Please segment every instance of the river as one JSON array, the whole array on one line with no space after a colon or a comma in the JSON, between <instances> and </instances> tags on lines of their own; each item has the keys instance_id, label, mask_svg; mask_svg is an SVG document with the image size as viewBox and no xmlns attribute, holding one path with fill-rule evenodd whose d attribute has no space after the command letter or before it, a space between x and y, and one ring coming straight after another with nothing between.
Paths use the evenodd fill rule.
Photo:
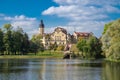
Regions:
<instances>
[{"instance_id":1,"label":"river","mask_svg":"<svg viewBox=\"0 0 120 80\"><path fill-rule=\"evenodd\" d=\"M88 60L70 59L66 60L60 59L0 59L0 80L120 80L120 63L106 62L108 61L100 60Z\"/></svg>"}]
</instances>

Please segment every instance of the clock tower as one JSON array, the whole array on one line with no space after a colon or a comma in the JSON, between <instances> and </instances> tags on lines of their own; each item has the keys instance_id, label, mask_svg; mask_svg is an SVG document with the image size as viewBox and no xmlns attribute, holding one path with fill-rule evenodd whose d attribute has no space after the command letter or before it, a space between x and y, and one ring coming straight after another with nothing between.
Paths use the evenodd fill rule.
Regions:
<instances>
[{"instance_id":1,"label":"clock tower","mask_svg":"<svg viewBox=\"0 0 120 80\"><path fill-rule=\"evenodd\" d=\"M42 19L40 22L39 29L39 31L42 36L44 35L44 24Z\"/></svg>"}]
</instances>

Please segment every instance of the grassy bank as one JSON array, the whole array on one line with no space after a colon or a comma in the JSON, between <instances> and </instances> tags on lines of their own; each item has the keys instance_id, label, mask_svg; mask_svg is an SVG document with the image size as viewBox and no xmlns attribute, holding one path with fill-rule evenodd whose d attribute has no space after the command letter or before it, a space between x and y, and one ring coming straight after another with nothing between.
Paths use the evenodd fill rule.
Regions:
<instances>
[{"instance_id":1,"label":"grassy bank","mask_svg":"<svg viewBox=\"0 0 120 80\"><path fill-rule=\"evenodd\" d=\"M63 52L55 51L46 51L42 52L39 52L35 54L36 53L30 53L27 55L4 55L0 56L0 59L25 59L29 58L27 59L32 58L63 58Z\"/></svg>"},{"instance_id":2,"label":"grassy bank","mask_svg":"<svg viewBox=\"0 0 120 80\"><path fill-rule=\"evenodd\" d=\"M120 62L120 60L109 59L107 58L104 60L114 62Z\"/></svg>"}]
</instances>

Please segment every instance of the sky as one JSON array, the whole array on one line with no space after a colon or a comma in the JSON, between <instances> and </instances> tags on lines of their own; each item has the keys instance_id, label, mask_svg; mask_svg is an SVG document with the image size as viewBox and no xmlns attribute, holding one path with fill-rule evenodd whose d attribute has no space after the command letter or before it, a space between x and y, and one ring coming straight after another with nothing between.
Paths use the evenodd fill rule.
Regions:
<instances>
[{"instance_id":1,"label":"sky","mask_svg":"<svg viewBox=\"0 0 120 80\"><path fill-rule=\"evenodd\" d=\"M66 29L69 33L73 34L74 31L81 32L93 32L95 36L100 37L104 28L104 25L107 23L120 18L120 0L0 0L0 28L3 28L4 24L9 23L13 26L13 28L21 27L30 37L34 34L38 33L38 30L41 18L44 22L45 26L45 32L48 33L52 33L56 27L61 27Z\"/></svg>"}]
</instances>

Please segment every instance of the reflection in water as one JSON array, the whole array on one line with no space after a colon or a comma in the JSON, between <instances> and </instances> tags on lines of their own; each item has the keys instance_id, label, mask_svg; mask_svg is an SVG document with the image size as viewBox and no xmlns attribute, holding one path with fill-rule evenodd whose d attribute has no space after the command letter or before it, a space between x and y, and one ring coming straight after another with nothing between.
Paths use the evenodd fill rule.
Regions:
<instances>
[{"instance_id":1,"label":"reflection in water","mask_svg":"<svg viewBox=\"0 0 120 80\"><path fill-rule=\"evenodd\" d=\"M51 65L50 63L49 66L45 66L46 68L44 69L43 76L44 77L43 80L87 80L85 79L94 80L100 80L100 74L98 73L101 73L101 69L99 67L95 67L94 65L94 68L90 67L87 67L90 65L86 65L91 63L87 62L89 63L81 63L83 65L80 65L80 61L81 60L58 60L57 62ZM47 60L46 62L48 62ZM57 63L58 62L60 63Z\"/></svg>"},{"instance_id":2,"label":"reflection in water","mask_svg":"<svg viewBox=\"0 0 120 80\"><path fill-rule=\"evenodd\" d=\"M119 74L120 68L120 64L117 63L107 62L100 60L95 61L79 60L71 60L53 59L22 59L24 60L18 59L1 59L0 62L0 80L120 80Z\"/></svg>"},{"instance_id":3,"label":"reflection in water","mask_svg":"<svg viewBox=\"0 0 120 80\"><path fill-rule=\"evenodd\" d=\"M2 59L4 60L0 60L0 80L15 80L19 79L23 76L25 75L23 73L27 71L28 67L27 65L29 64L25 61L27 60L18 60L14 59L12 60L6 59ZM22 67L22 68L21 69L21 67ZM17 73L17 74L16 75L16 73Z\"/></svg>"},{"instance_id":4,"label":"reflection in water","mask_svg":"<svg viewBox=\"0 0 120 80\"><path fill-rule=\"evenodd\" d=\"M105 76L103 78L103 80L120 80L120 63L106 62L103 68L103 75L101 76Z\"/></svg>"}]
</instances>

